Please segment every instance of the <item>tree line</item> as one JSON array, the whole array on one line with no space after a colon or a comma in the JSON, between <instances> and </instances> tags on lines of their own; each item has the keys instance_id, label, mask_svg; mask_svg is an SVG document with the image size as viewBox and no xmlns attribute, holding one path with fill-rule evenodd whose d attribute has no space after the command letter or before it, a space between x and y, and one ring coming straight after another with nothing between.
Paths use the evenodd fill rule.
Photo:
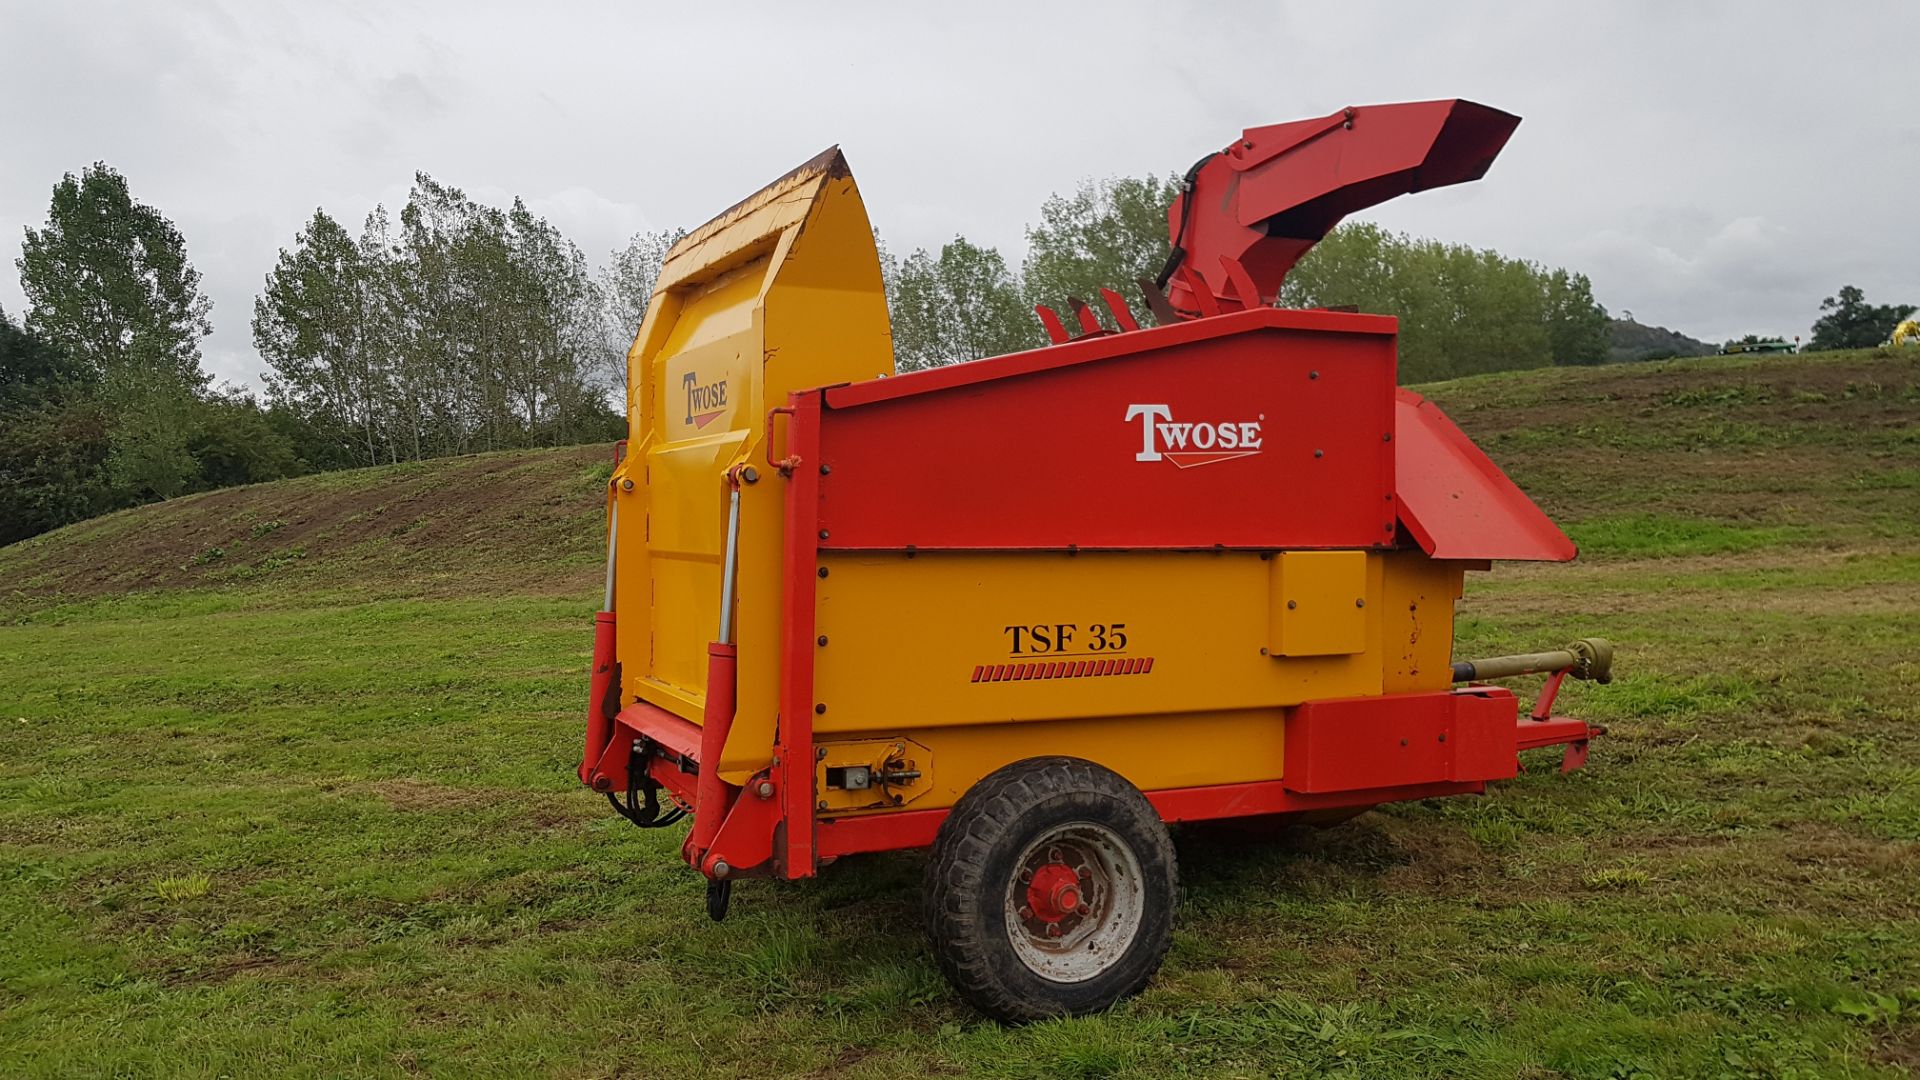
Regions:
<instances>
[{"instance_id":1,"label":"tree line","mask_svg":"<svg viewBox=\"0 0 1920 1080\"><path fill-rule=\"evenodd\" d=\"M0 544L107 511L202 490L320 471L481 451L611 440L624 433L624 357L674 233L637 234L595 274L580 249L517 199L505 210L481 204L421 173L397 218L375 206L356 236L320 208L279 255L254 304L251 336L265 366L262 394L214 384L201 365L212 310L179 230L160 211L133 198L125 177L103 163L56 184L45 226L28 230L16 265L28 306L21 320L0 310Z\"/></svg>"},{"instance_id":2,"label":"tree line","mask_svg":"<svg viewBox=\"0 0 1920 1080\"><path fill-rule=\"evenodd\" d=\"M28 229L17 268L28 305L21 321L0 311L0 544L108 510L200 490L323 470L418 460L450 454L610 440L624 432L624 359L676 230L639 233L596 270L573 243L523 203L489 207L422 172L396 216L376 205L353 231L324 207L316 210L270 267L251 311L252 340L265 366L260 394L213 384L201 362L213 312L179 231L158 209L134 199L124 176L99 163L56 184L44 227ZM898 257L880 246L900 369L911 370L1041 346L1046 341L1031 308L1118 287L1140 307L1131 282L1155 275L1167 257L1166 213L1178 179L1154 176L1088 181L1044 201L1018 264L963 237ZM1355 223L1338 228L1292 271L1281 302L1296 306L1353 305L1400 316L1403 379L1604 359L1608 321L1583 275Z\"/></svg>"},{"instance_id":3,"label":"tree line","mask_svg":"<svg viewBox=\"0 0 1920 1080\"><path fill-rule=\"evenodd\" d=\"M1400 321L1400 370L1403 381L1416 382L1480 372L1606 360L1610 323L1586 276L1460 245L1412 238L1357 221L1339 227L1304 257L1284 282L1280 304L1293 307L1357 306L1360 310L1396 315ZM901 259L882 252L891 303L897 363L910 370L1043 345L1046 341L1031 306L1042 302L1064 313L1068 296L1094 302L1102 285L1123 292L1139 319L1147 317L1135 281L1155 277L1169 255L1167 210L1179 188L1177 176L1084 181L1072 194L1051 196L1041 207L1040 220L1026 231L1027 253L1016 271L998 251L957 236L937 253L919 248Z\"/></svg>"},{"instance_id":4,"label":"tree line","mask_svg":"<svg viewBox=\"0 0 1920 1080\"><path fill-rule=\"evenodd\" d=\"M456 189L419 173L396 225L383 207L373 208L357 238L323 209L317 210L289 249L283 249L254 305L253 340L268 369L264 378L269 404L286 409L312 429L328 466L381 464L461 453L615 439L625 423L608 392L621 384L624 355L667 244L664 237L642 234L596 279L579 249L517 199L505 210L478 204Z\"/></svg>"}]
</instances>

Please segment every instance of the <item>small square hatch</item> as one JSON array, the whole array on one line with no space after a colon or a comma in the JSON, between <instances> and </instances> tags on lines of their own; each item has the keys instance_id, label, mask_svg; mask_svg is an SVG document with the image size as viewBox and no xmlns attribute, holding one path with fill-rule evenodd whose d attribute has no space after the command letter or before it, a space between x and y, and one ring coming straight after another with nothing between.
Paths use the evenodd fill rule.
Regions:
<instances>
[{"instance_id":1,"label":"small square hatch","mask_svg":"<svg viewBox=\"0 0 1920 1080\"><path fill-rule=\"evenodd\" d=\"M1289 657L1343 655L1364 652L1366 644L1367 553L1360 551L1295 551L1276 553L1270 561L1270 609L1267 647L1271 655Z\"/></svg>"}]
</instances>

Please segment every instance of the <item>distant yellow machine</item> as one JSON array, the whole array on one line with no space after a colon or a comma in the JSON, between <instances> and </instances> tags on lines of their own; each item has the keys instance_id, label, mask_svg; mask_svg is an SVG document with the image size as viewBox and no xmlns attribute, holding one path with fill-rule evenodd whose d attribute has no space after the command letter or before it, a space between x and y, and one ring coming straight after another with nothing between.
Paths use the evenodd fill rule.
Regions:
<instances>
[{"instance_id":1,"label":"distant yellow machine","mask_svg":"<svg viewBox=\"0 0 1920 1080\"><path fill-rule=\"evenodd\" d=\"M1920 345L1920 319L1910 318L1898 324L1891 335L1890 344L1897 346Z\"/></svg>"}]
</instances>

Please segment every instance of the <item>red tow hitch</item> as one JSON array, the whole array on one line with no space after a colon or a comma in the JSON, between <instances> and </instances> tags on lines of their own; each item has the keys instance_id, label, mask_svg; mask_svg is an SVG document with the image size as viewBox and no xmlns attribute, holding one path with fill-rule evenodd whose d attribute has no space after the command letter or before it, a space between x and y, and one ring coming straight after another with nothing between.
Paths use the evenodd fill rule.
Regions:
<instances>
[{"instance_id":1,"label":"red tow hitch","mask_svg":"<svg viewBox=\"0 0 1920 1080\"><path fill-rule=\"evenodd\" d=\"M1517 749L1521 751L1558 745L1566 746L1561 767L1563 774L1586 764L1591 738L1607 733L1605 728L1575 718L1551 716L1552 707L1567 676L1604 684L1611 681L1612 645L1603 638L1578 639L1561 650L1458 662L1452 666L1456 683L1505 678L1531 673L1552 672L1528 716L1518 721Z\"/></svg>"}]
</instances>

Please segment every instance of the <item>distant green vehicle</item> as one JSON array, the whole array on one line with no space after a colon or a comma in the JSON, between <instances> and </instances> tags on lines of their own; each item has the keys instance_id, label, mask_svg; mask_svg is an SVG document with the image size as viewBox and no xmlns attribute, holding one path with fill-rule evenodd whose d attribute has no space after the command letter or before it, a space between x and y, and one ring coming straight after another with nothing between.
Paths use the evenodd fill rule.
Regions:
<instances>
[{"instance_id":1,"label":"distant green vehicle","mask_svg":"<svg viewBox=\"0 0 1920 1080\"><path fill-rule=\"evenodd\" d=\"M1794 353L1798 350L1796 345L1785 340L1776 338L1763 340L1728 343L1722 346L1718 353L1722 355L1739 355L1761 353Z\"/></svg>"}]
</instances>

